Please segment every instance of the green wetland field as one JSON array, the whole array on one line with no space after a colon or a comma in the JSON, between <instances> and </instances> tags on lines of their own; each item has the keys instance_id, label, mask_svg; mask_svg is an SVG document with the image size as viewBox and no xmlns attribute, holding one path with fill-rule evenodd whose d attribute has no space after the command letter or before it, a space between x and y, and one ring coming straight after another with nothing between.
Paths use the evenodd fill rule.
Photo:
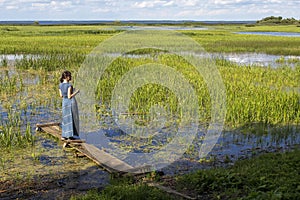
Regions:
<instances>
[{"instance_id":1,"label":"green wetland field","mask_svg":"<svg viewBox=\"0 0 300 200\"><path fill-rule=\"evenodd\" d=\"M146 183L150 181L155 182L197 199L298 199L300 195L300 150L300 27L296 25L228 25L216 25L162 26L138 26L88 25L48 26L28 25L24 26L0 25L0 149L0 198L8 199L23 198L35 198L46 199L54 195L66 199L173 199L178 198ZM176 125L182 120L182 110L175 94L169 89L158 84L147 84L134 91L130 99L128 114L125 118L135 114L135 124L149 127L151 123L151 109L158 105L170 116L160 131L159 137L153 136L137 140L125 134L115 125L111 110L111 100L114 88L125 75L139 66L153 63L170 66L184 77L192 87L197 97L199 118L186 120L196 120L199 124L199 132L183 156L176 162L162 170L165 175L154 172L142 179L114 177L101 170L87 159L75 157L73 150L63 150L58 142L42 133L35 132L35 124L52 121L59 121L61 116L61 100L58 96L58 81L63 70L68 69L75 75L74 85L76 88L76 76L87 56L100 44L127 31L166 29L175 31L199 44L205 51L219 72L223 82L226 95L226 105L218 105L226 108L223 131L213 150L204 158L199 158L199 152L208 124L212 118L211 114L212 100L205 80L188 61L177 55L158 49L146 47L120 55L113 53L113 60L95 85L95 106L99 124L114 145L126 152L136 152L147 153L158 150L169 142L176 132ZM297 36L285 36L280 33L293 33ZM159 39L159 34L151 39Z\"/></svg>"}]
</instances>

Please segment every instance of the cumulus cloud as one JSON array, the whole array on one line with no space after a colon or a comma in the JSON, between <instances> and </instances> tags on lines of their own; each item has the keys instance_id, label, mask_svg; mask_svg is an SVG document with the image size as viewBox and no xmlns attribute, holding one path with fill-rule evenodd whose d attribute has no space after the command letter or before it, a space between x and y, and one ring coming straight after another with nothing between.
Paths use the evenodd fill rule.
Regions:
<instances>
[{"instance_id":1,"label":"cumulus cloud","mask_svg":"<svg viewBox=\"0 0 300 200\"><path fill-rule=\"evenodd\" d=\"M95 13L104 13L111 12L111 10L107 8L95 8L97 9L93 9L92 12Z\"/></svg>"},{"instance_id":2,"label":"cumulus cloud","mask_svg":"<svg viewBox=\"0 0 300 200\"><path fill-rule=\"evenodd\" d=\"M133 7L140 8L151 8L159 6L170 6L174 4L174 2L172 1L156 0L152 1L148 1L136 2L133 4Z\"/></svg>"},{"instance_id":3,"label":"cumulus cloud","mask_svg":"<svg viewBox=\"0 0 300 200\"><path fill-rule=\"evenodd\" d=\"M298 10L299 4L299 0L290 0L286 1L280 0L196 0L110 0L27 0L0 0L0 19L5 19L9 16L21 19L23 15L36 17L38 12L44 18L62 17L67 16L68 19L94 19L98 18L107 19L175 19L213 20L218 19L230 20L259 19L271 15L280 15L284 17L292 17L299 18Z\"/></svg>"},{"instance_id":4,"label":"cumulus cloud","mask_svg":"<svg viewBox=\"0 0 300 200\"><path fill-rule=\"evenodd\" d=\"M41 10L39 11L47 10L64 11L66 9L70 8L72 5L72 1L38 1L34 2L34 1L31 3L30 10Z\"/></svg>"}]
</instances>

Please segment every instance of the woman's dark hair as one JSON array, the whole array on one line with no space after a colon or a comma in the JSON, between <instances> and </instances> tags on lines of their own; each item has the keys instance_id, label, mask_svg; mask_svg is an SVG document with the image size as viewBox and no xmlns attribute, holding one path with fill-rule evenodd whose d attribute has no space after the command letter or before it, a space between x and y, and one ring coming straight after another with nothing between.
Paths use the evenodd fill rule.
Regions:
<instances>
[{"instance_id":1,"label":"woman's dark hair","mask_svg":"<svg viewBox=\"0 0 300 200\"><path fill-rule=\"evenodd\" d=\"M70 78L71 76L71 72L69 71L64 71L62 74L61 78L60 79L61 84L64 80L65 79L69 76Z\"/></svg>"}]
</instances>

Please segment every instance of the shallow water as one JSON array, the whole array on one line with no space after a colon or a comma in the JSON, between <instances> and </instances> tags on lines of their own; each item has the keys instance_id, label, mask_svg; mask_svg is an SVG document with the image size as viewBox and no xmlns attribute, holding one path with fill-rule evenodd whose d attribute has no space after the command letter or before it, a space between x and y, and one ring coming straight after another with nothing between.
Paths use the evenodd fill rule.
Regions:
<instances>
[{"instance_id":1,"label":"shallow water","mask_svg":"<svg viewBox=\"0 0 300 200\"><path fill-rule=\"evenodd\" d=\"M182 155L180 159L169 165L165 163L158 164L157 167L166 174L171 175L188 173L195 170L210 168L214 166L226 166L231 165L236 161L242 159L247 159L259 154L270 152L287 151L292 149L296 146L300 144L300 126L290 126L284 127L265 127L259 126L250 130L243 130L223 131L213 148L207 156L203 158L199 156L200 149L203 142L203 136L205 136L205 131L200 126L198 133L187 152ZM102 148L126 162L127 160L134 163L142 162L137 155L135 158L131 157L129 152L142 155L158 151L167 145L170 140L174 137L174 130L166 127L160 132L164 137L154 136L150 139L148 138L132 137L132 135L128 135L112 123L109 123L108 127L102 127L101 130L86 135L84 134L80 135L89 143L93 144L99 148ZM116 148L120 149L117 151L123 151L123 153L116 153ZM174 151L174 155L178 152ZM162 170L159 166L163 166Z\"/></svg>"},{"instance_id":2,"label":"shallow water","mask_svg":"<svg viewBox=\"0 0 300 200\"><path fill-rule=\"evenodd\" d=\"M118 27L117 30L170 30L174 31L179 30L208 30L208 28L200 26L120 26L122 27Z\"/></svg>"},{"instance_id":3,"label":"shallow water","mask_svg":"<svg viewBox=\"0 0 300 200\"><path fill-rule=\"evenodd\" d=\"M238 64L242 66L249 65L264 66L269 67L274 67L274 68L282 66L289 66L293 67L298 63L299 65L300 61L300 56L289 56L273 55L261 53L206 53L202 55L197 55L200 56L210 56L211 58L218 59L224 59ZM5 59L7 60L9 66L13 66L17 60L21 60L22 59L26 56L32 56L32 55L14 55L11 54L7 55L0 55L0 64L4 58ZM116 57L116 58L121 56L131 58L150 58L153 56L149 54L129 54L123 55L116 53L112 54L110 54L106 56ZM33 56L34 57L38 57L37 55L33 55ZM14 71L10 70L10 74Z\"/></svg>"},{"instance_id":4,"label":"shallow water","mask_svg":"<svg viewBox=\"0 0 300 200\"><path fill-rule=\"evenodd\" d=\"M165 174L171 174L187 173L194 170L208 168L214 165L218 165L222 166L234 163L236 160L248 158L260 153L278 151L289 150L295 145L300 145L300 135L299 126L293 126L289 127L280 127L273 132L269 127L264 134L254 134L251 132L243 132L238 130L234 131L224 131L219 138L217 143L204 162L200 162L199 151L202 143L202 139L206 131L199 131L197 136L191 146L193 149L184 154L181 159L162 169ZM120 145L128 151L139 153L149 152L158 150L169 142L168 139L174 136L175 130L170 127L162 127L159 131L158 137L153 137L150 141L148 138L144 139L139 138L129 137L114 124L115 120L108 117L99 122L101 126L100 133L93 133L97 135L102 134L102 138L107 139L107 146L97 146L100 148L109 148L106 150L110 151L108 144L115 144L119 149ZM59 122L61 119L61 110L51 103L48 105L32 106L29 104L20 114L22 125L22 130L26 130L26 126L29 122L33 134L36 123L51 122ZM58 160L48 155L40 155L39 160L41 164L47 166ZM8 120L8 112L0 103L0 108L1 124ZM42 140L42 147L45 149L55 149L58 147L54 145L52 140ZM28 75L28 85L36 84L36 78ZM94 143L96 139L91 136L84 138L89 143ZM13 112L18 112L17 107L12 107ZM210 158L214 162L207 162ZM15 105L20 104L16 100ZM15 70L8 73L15 73ZM220 56L218 53L216 56Z\"/></svg>"},{"instance_id":5,"label":"shallow water","mask_svg":"<svg viewBox=\"0 0 300 200\"><path fill-rule=\"evenodd\" d=\"M300 37L300 33L292 32L235 32L238 34L244 34L259 35L277 36L290 37Z\"/></svg>"},{"instance_id":6,"label":"shallow water","mask_svg":"<svg viewBox=\"0 0 300 200\"><path fill-rule=\"evenodd\" d=\"M245 66L249 65L262 66L269 67L269 66L274 68L282 66L287 66L294 67L296 62L300 63L300 56L288 56L272 55L260 53L210 53L210 55L214 58L224 59L239 64L237 65ZM294 63L289 62L293 59Z\"/></svg>"},{"instance_id":7,"label":"shallow water","mask_svg":"<svg viewBox=\"0 0 300 200\"><path fill-rule=\"evenodd\" d=\"M188 52L185 54L190 54L198 56L202 58L206 58L208 57L214 59L224 59L237 64L241 66L247 66L251 65L252 66L271 67L275 68L283 66L287 66L294 67L298 64L299 66L300 62L300 56L287 56L273 55L261 53L213 53L193 54L192 52ZM116 53L112 54L107 54L107 56L115 57L116 58L121 56L123 57L140 59L138 58L149 58L153 57L153 55L147 54L129 54L123 55Z\"/></svg>"}]
</instances>

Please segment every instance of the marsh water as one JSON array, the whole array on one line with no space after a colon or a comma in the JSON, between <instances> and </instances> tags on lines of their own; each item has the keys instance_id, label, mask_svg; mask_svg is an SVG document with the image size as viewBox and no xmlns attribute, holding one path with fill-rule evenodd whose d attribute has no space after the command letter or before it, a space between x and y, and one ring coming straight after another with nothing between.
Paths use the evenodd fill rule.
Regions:
<instances>
[{"instance_id":1,"label":"marsh water","mask_svg":"<svg viewBox=\"0 0 300 200\"><path fill-rule=\"evenodd\" d=\"M256 155L268 152L277 152L288 151L300 144L300 130L299 126L293 125L282 127L271 127L258 124L254 129L247 129L223 131L218 139L211 152L204 158L199 158L199 153L205 132L200 127L188 151L177 161L159 170L169 175L183 174L200 169L206 169L215 166L227 166L232 164L238 160L250 158ZM127 137L125 133L113 122L115 119L107 116L106 119L100 122L102 128L94 134L105 136L110 146L112 144L118 148L123 148L126 143L126 150L135 153L142 153L156 151L163 145L167 145L167 140L156 141L155 139L147 140L135 139L131 137ZM25 122L22 129L26 130L26 124L30 123L32 133L35 134L35 124L52 121L60 121L61 117L59 108L55 110L50 107L27 107L27 113L21 112L21 121ZM46 167L52 165L62 159L67 159L66 155L61 155L61 153L55 153L50 156L48 151L55 152L61 152L60 148L53 139L45 138L40 132L37 137L41 147L47 151L39 155L39 162ZM0 106L0 110L2 123L7 120L8 114L6 110ZM95 144L100 137L95 137L89 135L85 139L89 143ZM168 133L175 130L168 127L163 127L163 132ZM100 148L107 148L107 146L96 146ZM107 153L114 150L106 149ZM56 154L61 156L52 156Z\"/></svg>"},{"instance_id":2,"label":"marsh water","mask_svg":"<svg viewBox=\"0 0 300 200\"><path fill-rule=\"evenodd\" d=\"M243 34L258 35L276 36L289 37L300 37L300 33L294 32L237 32L237 34Z\"/></svg>"},{"instance_id":3,"label":"marsh water","mask_svg":"<svg viewBox=\"0 0 300 200\"><path fill-rule=\"evenodd\" d=\"M239 129L227 131L224 129L213 149L203 161L199 157L199 151L201 147L204 132L200 130L197 134L191 145L191 150L182 155L180 159L168 166L162 169L163 173L172 175L186 173L199 169L203 169L218 165L223 166L230 165L240 159L246 159L261 153L270 152L291 150L296 146L300 144L300 130L299 125L291 125L284 127L273 127L262 125L255 125L253 129ZM26 108L19 113L22 123L22 129L25 130L27 124L30 124L31 132L35 135L35 124L52 121L60 121L61 117L60 106L57 105L57 99L49 100L49 105L31 106L30 102L37 100L29 96L26 100L28 104ZM281 64L277 59L282 59L288 61L289 59L300 60L300 56L277 56L273 55L249 53L245 54L218 54L214 53L212 57L221 58L243 65L250 65L269 66L276 67ZM113 143L117 146L124 145L124 134L113 122L115 119L109 117L98 124L105 124L99 132L109 139L109 143ZM151 142L151 145L145 145L145 141L137 142L128 141L126 145L132 146L130 151L137 152L154 151L158 148L154 146L159 143ZM42 148L58 151L59 147L51 140L37 135ZM26 85L36 85L40 80L39 75L25 74L22 72L22 77ZM52 162L57 162L57 158L46 153L40 155L39 159L40 165L49 166ZM1 103L0 110L1 123L5 124L9 117L9 112ZM0 59L7 59L11 65L17 60L25 57L22 55L1 55ZM5 70L1 70L0 77L2 78L5 74L12 75L19 74L19 72L12 66ZM172 129L165 127L164 130L165 133L172 132ZM18 107L13 105L12 112L18 112ZM287 62L283 64L290 65L292 63ZM20 102L16 101L14 105L18 105ZM22 93L21 95L26 97L26 94Z\"/></svg>"},{"instance_id":4,"label":"marsh water","mask_svg":"<svg viewBox=\"0 0 300 200\"><path fill-rule=\"evenodd\" d=\"M273 55L261 53L205 53L207 54L199 55L200 56L209 56L214 59L224 59L242 66L247 66L252 65L270 67L277 68L275 67L286 66L294 67L295 65L300 63L300 56L289 56ZM26 57L29 57L38 58L38 55L15 55L9 54L11 55L0 55L0 63L4 61L2 60L6 60L8 64L8 65L13 66L15 62L22 59ZM146 54L140 55L132 54L128 54L127 57L136 58L151 56ZM116 54L112 55L109 56L117 57L122 55Z\"/></svg>"}]
</instances>

